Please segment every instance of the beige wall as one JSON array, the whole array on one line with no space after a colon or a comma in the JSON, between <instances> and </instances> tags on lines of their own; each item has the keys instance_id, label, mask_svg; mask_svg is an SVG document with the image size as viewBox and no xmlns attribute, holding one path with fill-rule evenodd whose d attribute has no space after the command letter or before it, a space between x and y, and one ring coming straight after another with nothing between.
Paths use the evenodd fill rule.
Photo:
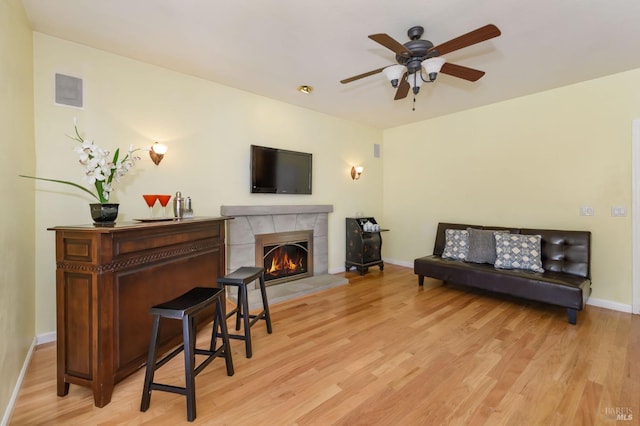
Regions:
<instances>
[{"instance_id":1,"label":"beige wall","mask_svg":"<svg viewBox=\"0 0 640 426\"><path fill-rule=\"evenodd\" d=\"M389 130L384 131L384 223L392 229L387 238L386 252L397 261L411 263L415 257L431 254L437 222L447 221L477 224L559 229L582 229L592 231L592 267L593 289L592 297L630 306L632 302L631 211L631 121L640 117L640 70L628 72ZM611 217L611 206L626 206L627 217ZM594 206L594 217L579 217L579 208L584 205Z\"/></svg>"},{"instance_id":2,"label":"beige wall","mask_svg":"<svg viewBox=\"0 0 640 426\"><path fill-rule=\"evenodd\" d=\"M377 130L196 78L41 34L34 33L36 150L38 176L82 182L82 171L72 150L74 143L64 136L72 131L73 117L78 117L81 131L104 147L125 149L131 144L146 148L156 140L168 144L169 151L160 165L155 167L146 154L132 174L126 176L116 195L120 204L120 221L148 216L148 210L140 194L147 193L174 193L179 190L192 198L196 215L220 216L220 205L271 204L333 204L335 209L329 220L329 270L341 269L344 261L344 218L358 211L376 216L382 214L382 163L373 157L373 143L382 143L382 132ZM36 333L41 334L55 330L55 291L54 234L45 230L50 226L90 223L88 203L92 200L74 188L38 181L36 195L37 286L36 291L37 310ZM313 153L313 196L249 194L249 144L264 145ZM79 109L53 105L53 80L55 71L82 78L86 88L85 109ZM351 164L363 164L365 172L359 181L353 182L349 175Z\"/></svg>"},{"instance_id":3,"label":"beige wall","mask_svg":"<svg viewBox=\"0 0 640 426\"><path fill-rule=\"evenodd\" d=\"M0 225L0 377L0 418L5 411L34 336L34 279L34 200L33 183L17 178L19 172L34 171L33 101L32 76L33 69L32 50L32 33L19 0L0 0L0 138L1 142L0 193L3 203Z\"/></svg>"}]
</instances>

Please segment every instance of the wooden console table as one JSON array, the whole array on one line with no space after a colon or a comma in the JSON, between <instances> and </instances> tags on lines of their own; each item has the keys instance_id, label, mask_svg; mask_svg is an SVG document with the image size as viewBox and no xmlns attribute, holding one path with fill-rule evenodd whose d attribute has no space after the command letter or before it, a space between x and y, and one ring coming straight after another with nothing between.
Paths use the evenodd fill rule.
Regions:
<instances>
[{"instance_id":1,"label":"wooden console table","mask_svg":"<svg viewBox=\"0 0 640 426\"><path fill-rule=\"evenodd\" d=\"M231 218L221 217L142 223L119 223L112 227L80 226L61 226L50 228L56 235L57 395L64 396L68 393L70 384L92 387L95 405L101 408L110 402L114 384L143 366L146 362L152 318L149 312L150 307L178 296L195 286L217 287L217 278L225 274L225 220ZM180 342L181 330L179 322L169 322L161 329L160 350L165 350ZM213 318L212 312L203 312L209 319Z\"/></svg>"}]
</instances>

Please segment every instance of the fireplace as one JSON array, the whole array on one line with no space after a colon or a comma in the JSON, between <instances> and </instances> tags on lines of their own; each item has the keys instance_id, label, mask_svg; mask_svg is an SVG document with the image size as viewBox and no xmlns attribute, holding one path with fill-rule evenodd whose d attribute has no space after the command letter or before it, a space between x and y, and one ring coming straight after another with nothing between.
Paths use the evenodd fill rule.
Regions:
<instances>
[{"instance_id":1,"label":"fireplace","mask_svg":"<svg viewBox=\"0 0 640 426\"><path fill-rule=\"evenodd\" d=\"M263 266L264 250L260 249L260 256L256 255L256 237L262 234L284 233L309 230L313 232L309 247L308 262L309 276L290 282L280 285L270 285L267 290L270 304L290 299L294 295L309 294L319 288L325 289L329 286L342 285L348 283L347 279L339 275L328 274L328 218L333 209L333 205L276 205L224 206L220 208L221 215L235 219L227 221L227 271L231 272L241 267L250 265ZM248 289L249 297L249 309L259 309L262 305L260 290L252 287ZM237 304L237 292L230 285L227 289L228 300Z\"/></svg>"},{"instance_id":2,"label":"fireplace","mask_svg":"<svg viewBox=\"0 0 640 426\"><path fill-rule=\"evenodd\" d=\"M313 230L303 230L301 231L282 232L276 233L255 235L255 243L256 265L265 267L265 284L268 286L313 276Z\"/></svg>"}]
</instances>

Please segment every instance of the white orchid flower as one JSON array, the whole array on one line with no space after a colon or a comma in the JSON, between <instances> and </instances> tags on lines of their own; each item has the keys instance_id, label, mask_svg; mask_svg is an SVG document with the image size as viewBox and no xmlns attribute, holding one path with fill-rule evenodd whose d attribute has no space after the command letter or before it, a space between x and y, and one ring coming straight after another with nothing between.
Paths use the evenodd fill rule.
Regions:
<instances>
[{"instance_id":1,"label":"white orchid flower","mask_svg":"<svg viewBox=\"0 0 640 426\"><path fill-rule=\"evenodd\" d=\"M114 161L121 151L117 150L112 158L109 150L102 148L95 144L93 140L88 140L80 135L77 127L78 121L77 117L73 117L74 129L74 135L68 136L80 144L72 148L79 157L79 163L83 166L84 176L84 180L95 187L96 191L95 193L84 187L72 182L53 179L40 178L31 176L22 176L25 177L49 181L70 185L82 190L98 200L101 203L106 203L110 197L110 193L114 191L113 181L117 182L135 165L135 161L142 158L133 155L133 153L142 149L134 149L133 145L129 145L128 154Z\"/></svg>"},{"instance_id":2,"label":"white orchid flower","mask_svg":"<svg viewBox=\"0 0 640 426\"><path fill-rule=\"evenodd\" d=\"M103 184L103 189L105 193L109 193L109 192L113 191L114 188L113 188L112 184L106 183Z\"/></svg>"}]
</instances>

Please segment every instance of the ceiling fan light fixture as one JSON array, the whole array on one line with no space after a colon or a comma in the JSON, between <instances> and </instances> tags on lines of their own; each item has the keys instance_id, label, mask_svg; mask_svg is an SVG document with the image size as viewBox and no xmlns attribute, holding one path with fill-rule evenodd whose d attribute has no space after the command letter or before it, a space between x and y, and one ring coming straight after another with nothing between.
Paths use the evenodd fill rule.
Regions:
<instances>
[{"instance_id":1,"label":"ceiling fan light fixture","mask_svg":"<svg viewBox=\"0 0 640 426\"><path fill-rule=\"evenodd\" d=\"M404 65L397 64L382 69L385 76L391 83L394 88L397 88L398 84L400 80L403 76L406 71L406 67Z\"/></svg>"},{"instance_id":2,"label":"ceiling fan light fixture","mask_svg":"<svg viewBox=\"0 0 640 426\"><path fill-rule=\"evenodd\" d=\"M435 57L424 60L422 64L425 70L429 77L429 81L434 81L437 75L446 61L446 59L442 57Z\"/></svg>"},{"instance_id":3,"label":"ceiling fan light fixture","mask_svg":"<svg viewBox=\"0 0 640 426\"><path fill-rule=\"evenodd\" d=\"M485 73L479 70L446 62L445 58L440 56L480 43L501 35L500 31L494 24L489 24L437 45L426 39L421 39L425 29L420 26L411 27L407 33L410 41L403 44L385 33L372 34L367 37L394 53L397 64L373 70L339 81L344 84L382 72L396 90L394 101L406 98L410 88L413 92L414 110L416 96L419 92L421 84L434 82L446 63L445 73L451 76L474 82L481 78Z\"/></svg>"}]
</instances>

